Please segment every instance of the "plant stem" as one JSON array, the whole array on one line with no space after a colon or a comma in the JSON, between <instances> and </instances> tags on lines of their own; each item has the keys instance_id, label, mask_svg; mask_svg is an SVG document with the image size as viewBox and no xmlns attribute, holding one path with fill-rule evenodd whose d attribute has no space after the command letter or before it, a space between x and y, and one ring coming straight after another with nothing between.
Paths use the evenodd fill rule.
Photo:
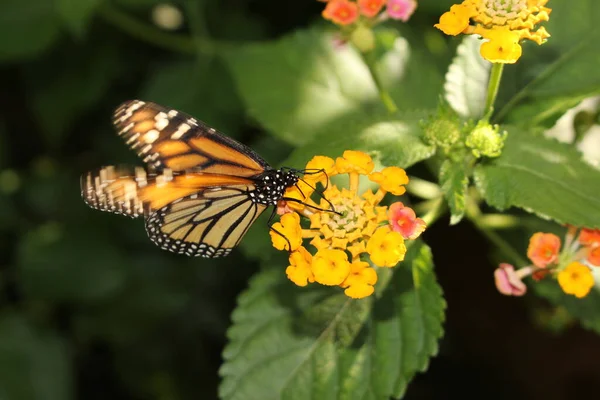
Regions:
<instances>
[{"instance_id":1,"label":"plant stem","mask_svg":"<svg viewBox=\"0 0 600 400\"><path fill-rule=\"evenodd\" d=\"M503 63L493 63L491 71L488 86L486 102L484 112L484 119L489 120L493 111L494 104L498 93L504 65Z\"/></svg>"},{"instance_id":2,"label":"plant stem","mask_svg":"<svg viewBox=\"0 0 600 400\"><path fill-rule=\"evenodd\" d=\"M216 50L215 42L208 40L203 40L199 38L192 39L181 35L163 32L152 25L139 20L131 16L108 3L105 3L99 10L105 21L115 26L125 32L138 39L168 50L177 51L188 54L195 54L200 51L206 54L214 54Z\"/></svg>"},{"instance_id":3,"label":"plant stem","mask_svg":"<svg viewBox=\"0 0 600 400\"><path fill-rule=\"evenodd\" d=\"M425 213L422 217L428 227L430 226L438 219L444 214L446 207L446 203L442 195L440 197L434 200L427 201L427 203L431 202L432 204L431 208Z\"/></svg>"},{"instance_id":4,"label":"plant stem","mask_svg":"<svg viewBox=\"0 0 600 400\"><path fill-rule=\"evenodd\" d=\"M382 102L386 108L390 113L394 113L398 111L398 109L394 101L390 95L385 89L377 73L375 66L375 55L373 51L368 52L360 52L364 61L367 66L371 76L377 88L380 98Z\"/></svg>"},{"instance_id":5,"label":"plant stem","mask_svg":"<svg viewBox=\"0 0 600 400\"><path fill-rule=\"evenodd\" d=\"M516 250L498 234L487 226L481 219L482 214L476 202L472 199L467 202L466 212L465 215L488 240L495 245L517 266L524 266L529 264L526 259L523 258L517 250Z\"/></svg>"}]
</instances>

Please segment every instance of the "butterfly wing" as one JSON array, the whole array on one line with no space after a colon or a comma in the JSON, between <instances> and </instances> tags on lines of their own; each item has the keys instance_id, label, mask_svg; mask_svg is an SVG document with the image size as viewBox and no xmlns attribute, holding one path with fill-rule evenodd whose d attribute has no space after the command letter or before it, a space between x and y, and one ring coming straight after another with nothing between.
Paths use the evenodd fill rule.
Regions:
<instances>
[{"instance_id":1,"label":"butterfly wing","mask_svg":"<svg viewBox=\"0 0 600 400\"><path fill-rule=\"evenodd\" d=\"M180 171L194 169L209 173L246 177L256 176L271 166L250 148L222 134L198 120L182 112L161 106L155 103L134 100L123 103L114 113L113 121L118 133L133 150L152 168L159 169L169 168L174 171Z\"/></svg>"},{"instance_id":2,"label":"butterfly wing","mask_svg":"<svg viewBox=\"0 0 600 400\"><path fill-rule=\"evenodd\" d=\"M142 168L119 168L110 165L82 176L82 197L89 206L96 209L133 217L146 216L146 229L151 240L163 249L193 256L216 257L227 255L239 242L254 221L264 210L266 206L252 201L247 192L255 188L251 179L199 172L193 173L180 173L166 169L158 173L147 172Z\"/></svg>"},{"instance_id":3,"label":"butterfly wing","mask_svg":"<svg viewBox=\"0 0 600 400\"><path fill-rule=\"evenodd\" d=\"M267 206L255 203L248 197L245 186L229 186L225 188L207 189L167 205L151 214L146 222L146 230L151 240L161 248L174 252L191 256L214 257L226 256L240 241L254 221L264 210Z\"/></svg>"}]
</instances>

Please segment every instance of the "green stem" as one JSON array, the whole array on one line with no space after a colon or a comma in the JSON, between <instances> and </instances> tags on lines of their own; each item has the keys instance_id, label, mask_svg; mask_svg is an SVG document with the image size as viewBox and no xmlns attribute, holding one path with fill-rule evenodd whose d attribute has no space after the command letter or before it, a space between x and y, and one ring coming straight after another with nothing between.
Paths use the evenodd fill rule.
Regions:
<instances>
[{"instance_id":1,"label":"green stem","mask_svg":"<svg viewBox=\"0 0 600 400\"><path fill-rule=\"evenodd\" d=\"M394 113L398 111L398 109L394 101L389 93L385 89L377 73L375 66L375 60L374 53L375 52L371 51L367 53L360 52L364 61L367 66L371 76L376 86L381 100L386 108L390 113Z\"/></svg>"},{"instance_id":2,"label":"green stem","mask_svg":"<svg viewBox=\"0 0 600 400\"><path fill-rule=\"evenodd\" d=\"M422 217L428 227L432 225L436 221L443 215L446 209L446 203L443 197L438 197L440 198L434 200L430 200L432 204L431 208Z\"/></svg>"},{"instance_id":3,"label":"green stem","mask_svg":"<svg viewBox=\"0 0 600 400\"><path fill-rule=\"evenodd\" d=\"M475 201L471 200L467 202L466 212L466 216L484 236L500 250L507 257L517 266L525 266L529 264L526 259L523 258L518 251L513 248L510 244L494 231L489 228L481 219L481 212Z\"/></svg>"},{"instance_id":4,"label":"green stem","mask_svg":"<svg viewBox=\"0 0 600 400\"><path fill-rule=\"evenodd\" d=\"M493 111L494 104L497 96L500 85L504 64L502 63L493 63L491 71L488 86L486 102L484 112L484 119L489 120Z\"/></svg>"},{"instance_id":5,"label":"green stem","mask_svg":"<svg viewBox=\"0 0 600 400\"><path fill-rule=\"evenodd\" d=\"M216 50L215 42L198 38L192 39L188 37L176 34L168 33L162 31L150 24L140 21L108 3L104 3L99 11L105 21L115 26L125 32L138 39L163 48L173 51L177 51L188 54L197 54L199 51L206 54L214 54Z\"/></svg>"}]
</instances>

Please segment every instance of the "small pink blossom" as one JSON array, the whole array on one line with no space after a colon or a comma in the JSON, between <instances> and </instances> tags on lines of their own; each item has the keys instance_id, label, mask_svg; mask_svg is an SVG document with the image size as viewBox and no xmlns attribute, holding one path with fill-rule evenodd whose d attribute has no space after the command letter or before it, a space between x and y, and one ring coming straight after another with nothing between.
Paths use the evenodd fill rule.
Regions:
<instances>
[{"instance_id":1,"label":"small pink blossom","mask_svg":"<svg viewBox=\"0 0 600 400\"><path fill-rule=\"evenodd\" d=\"M404 22L408 21L408 20L415 10L417 6L416 0L388 0L387 5L387 13L390 18L400 20Z\"/></svg>"},{"instance_id":2,"label":"small pink blossom","mask_svg":"<svg viewBox=\"0 0 600 400\"><path fill-rule=\"evenodd\" d=\"M404 239L415 239L425 230L426 226L425 222L421 218L417 218L415 212L410 208L404 206L402 202L397 202L390 205L388 213L389 221L391 227L393 231L398 232L402 235Z\"/></svg>"},{"instance_id":3,"label":"small pink blossom","mask_svg":"<svg viewBox=\"0 0 600 400\"><path fill-rule=\"evenodd\" d=\"M527 289L526 285L522 282L522 277L529 275L534 270L529 266L516 271L512 265L505 263L501 263L494 273L496 287L500 293L509 296L522 296L526 293Z\"/></svg>"}]
</instances>

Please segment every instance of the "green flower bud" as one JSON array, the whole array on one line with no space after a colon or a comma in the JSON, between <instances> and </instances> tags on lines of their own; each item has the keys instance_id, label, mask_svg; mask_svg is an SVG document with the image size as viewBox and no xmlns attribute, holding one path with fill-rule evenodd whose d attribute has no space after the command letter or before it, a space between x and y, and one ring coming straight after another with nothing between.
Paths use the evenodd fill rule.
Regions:
<instances>
[{"instance_id":1,"label":"green flower bud","mask_svg":"<svg viewBox=\"0 0 600 400\"><path fill-rule=\"evenodd\" d=\"M354 30L351 35L350 40L356 47L360 51L364 53L373 50L375 46L375 37L373 31L369 28L362 25L358 25Z\"/></svg>"},{"instance_id":2,"label":"green flower bud","mask_svg":"<svg viewBox=\"0 0 600 400\"><path fill-rule=\"evenodd\" d=\"M467 147L471 148L473 155L478 158L483 156L488 157L498 157L501 153L507 133L505 131L499 132L499 125L491 125L487 122L480 121L477 125L468 135L465 143Z\"/></svg>"},{"instance_id":3,"label":"green flower bud","mask_svg":"<svg viewBox=\"0 0 600 400\"><path fill-rule=\"evenodd\" d=\"M435 120L426 125L424 129L423 139L428 144L447 149L459 141L461 134L461 125L458 120L446 119L441 119Z\"/></svg>"}]
</instances>

